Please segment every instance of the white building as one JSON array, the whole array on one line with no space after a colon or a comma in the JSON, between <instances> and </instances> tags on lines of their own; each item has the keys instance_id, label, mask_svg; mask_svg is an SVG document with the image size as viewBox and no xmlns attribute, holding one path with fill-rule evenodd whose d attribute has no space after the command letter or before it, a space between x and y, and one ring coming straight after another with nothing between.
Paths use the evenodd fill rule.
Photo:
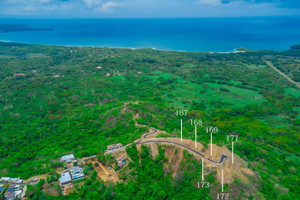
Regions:
<instances>
[{"instance_id":1,"label":"white building","mask_svg":"<svg viewBox=\"0 0 300 200\"><path fill-rule=\"evenodd\" d=\"M83 169L77 166L74 167L73 166L71 170L70 170L72 178L73 181L84 178L84 176Z\"/></svg>"},{"instance_id":2,"label":"white building","mask_svg":"<svg viewBox=\"0 0 300 200\"><path fill-rule=\"evenodd\" d=\"M59 177L59 181L60 185L64 185L72 182L72 180L69 172L64 172L63 174L62 172L60 179Z\"/></svg>"},{"instance_id":3,"label":"white building","mask_svg":"<svg viewBox=\"0 0 300 200\"><path fill-rule=\"evenodd\" d=\"M64 162L71 163L73 159L74 161L76 159L73 154L68 154L70 155L66 155L61 157L61 161Z\"/></svg>"},{"instance_id":4,"label":"white building","mask_svg":"<svg viewBox=\"0 0 300 200\"><path fill-rule=\"evenodd\" d=\"M11 178L9 177L2 177L0 180L1 181L7 182L10 181Z\"/></svg>"},{"instance_id":5,"label":"white building","mask_svg":"<svg viewBox=\"0 0 300 200\"><path fill-rule=\"evenodd\" d=\"M18 178L10 178L10 181L14 183L23 183L23 181L20 177Z\"/></svg>"}]
</instances>

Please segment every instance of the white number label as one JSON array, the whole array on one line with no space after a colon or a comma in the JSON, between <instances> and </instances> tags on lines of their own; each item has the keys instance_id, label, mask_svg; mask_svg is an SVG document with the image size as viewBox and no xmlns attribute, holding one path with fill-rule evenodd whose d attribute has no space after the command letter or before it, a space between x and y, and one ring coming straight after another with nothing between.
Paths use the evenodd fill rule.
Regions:
<instances>
[{"instance_id":1,"label":"white number label","mask_svg":"<svg viewBox=\"0 0 300 200\"><path fill-rule=\"evenodd\" d=\"M227 135L227 141L237 141L238 139L238 135Z\"/></svg>"},{"instance_id":2,"label":"white number label","mask_svg":"<svg viewBox=\"0 0 300 200\"><path fill-rule=\"evenodd\" d=\"M198 182L198 188L209 188L209 182Z\"/></svg>"},{"instance_id":3,"label":"white number label","mask_svg":"<svg viewBox=\"0 0 300 200\"><path fill-rule=\"evenodd\" d=\"M188 110L176 110L176 116L186 116L188 112Z\"/></svg>"},{"instance_id":4,"label":"white number label","mask_svg":"<svg viewBox=\"0 0 300 200\"><path fill-rule=\"evenodd\" d=\"M229 194L227 193L218 193L217 195L217 199L224 200L229 200Z\"/></svg>"},{"instance_id":5,"label":"white number label","mask_svg":"<svg viewBox=\"0 0 300 200\"><path fill-rule=\"evenodd\" d=\"M206 132L209 133L217 133L218 132L218 128L216 127L206 127Z\"/></svg>"},{"instance_id":6,"label":"white number label","mask_svg":"<svg viewBox=\"0 0 300 200\"><path fill-rule=\"evenodd\" d=\"M191 119L191 125L202 125L203 124L202 119Z\"/></svg>"}]
</instances>

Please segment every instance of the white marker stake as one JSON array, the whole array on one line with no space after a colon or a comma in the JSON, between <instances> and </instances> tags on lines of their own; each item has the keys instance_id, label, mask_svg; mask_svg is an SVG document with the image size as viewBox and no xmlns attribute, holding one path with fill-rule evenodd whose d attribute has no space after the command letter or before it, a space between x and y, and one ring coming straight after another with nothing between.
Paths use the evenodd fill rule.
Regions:
<instances>
[{"instance_id":1,"label":"white marker stake","mask_svg":"<svg viewBox=\"0 0 300 200\"><path fill-rule=\"evenodd\" d=\"M211 134L211 157L212 155L212 132Z\"/></svg>"},{"instance_id":2,"label":"white marker stake","mask_svg":"<svg viewBox=\"0 0 300 200\"><path fill-rule=\"evenodd\" d=\"M222 170L222 194L223 192L223 168Z\"/></svg>"},{"instance_id":3,"label":"white marker stake","mask_svg":"<svg viewBox=\"0 0 300 200\"><path fill-rule=\"evenodd\" d=\"M232 142L232 165L234 162L234 142Z\"/></svg>"},{"instance_id":4,"label":"white marker stake","mask_svg":"<svg viewBox=\"0 0 300 200\"><path fill-rule=\"evenodd\" d=\"M202 157L202 181L204 181L204 161Z\"/></svg>"},{"instance_id":5,"label":"white marker stake","mask_svg":"<svg viewBox=\"0 0 300 200\"><path fill-rule=\"evenodd\" d=\"M181 120L181 143L182 141L182 118Z\"/></svg>"},{"instance_id":6,"label":"white marker stake","mask_svg":"<svg viewBox=\"0 0 300 200\"><path fill-rule=\"evenodd\" d=\"M195 148L197 148L197 125L195 125Z\"/></svg>"}]
</instances>

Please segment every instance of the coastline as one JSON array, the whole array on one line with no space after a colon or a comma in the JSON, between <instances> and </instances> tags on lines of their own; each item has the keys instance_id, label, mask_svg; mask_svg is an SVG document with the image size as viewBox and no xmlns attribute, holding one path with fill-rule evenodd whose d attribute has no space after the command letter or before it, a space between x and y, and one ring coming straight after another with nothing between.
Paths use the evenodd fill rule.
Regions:
<instances>
[{"instance_id":1,"label":"coastline","mask_svg":"<svg viewBox=\"0 0 300 200\"><path fill-rule=\"evenodd\" d=\"M214 54L214 53L218 54L222 54L239 53L243 53L245 52L235 50L236 48L231 51L222 51L218 52L208 51L191 51L181 50L177 50L161 49L153 47L143 47L139 48L135 47L118 47L100 46L91 46L73 45L64 45L46 44L39 44L27 43L13 42L15 41L1 40L0 38L0 43L13 43L25 45L32 45L51 46L56 46L69 47L76 48L80 47L93 48L104 48L119 49L138 50L147 49L151 49L157 51L173 52L192 53L207 53Z\"/></svg>"},{"instance_id":2,"label":"coastline","mask_svg":"<svg viewBox=\"0 0 300 200\"><path fill-rule=\"evenodd\" d=\"M116 19L112 20L106 19L63 19L59 20L49 19L0 19L0 30L12 30L9 32L0 32L0 39L7 41L26 44L33 44L61 46L70 46L75 47L79 46L88 47L138 49L151 48L157 50L183 52L231 53L238 47L246 47L252 50L263 50L283 51L289 49L290 45L300 43L299 36L300 28L290 25L299 19L297 17L287 18L282 17L276 18L258 18L237 19L233 18L221 19L209 19L209 20L198 18L190 20L186 19ZM38 29L40 31L32 31L32 30L13 32L13 30L25 28ZM279 22L283 26L276 26ZM280 38L277 37L280 33ZM52 29L52 31L47 30Z\"/></svg>"}]
</instances>

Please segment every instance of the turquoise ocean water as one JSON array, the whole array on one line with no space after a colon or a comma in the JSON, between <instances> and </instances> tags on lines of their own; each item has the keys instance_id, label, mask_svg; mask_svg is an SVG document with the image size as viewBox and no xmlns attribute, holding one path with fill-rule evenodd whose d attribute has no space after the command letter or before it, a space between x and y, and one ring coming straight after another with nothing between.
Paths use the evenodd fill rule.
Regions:
<instances>
[{"instance_id":1,"label":"turquoise ocean water","mask_svg":"<svg viewBox=\"0 0 300 200\"><path fill-rule=\"evenodd\" d=\"M52 30L30 31L0 32L0 40L34 44L68 45L73 46L119 47L136 48L152 48L168 50L228 52L238 47L244 47L254 49L287 50L291 45L300 43L300 16L292 17L260 17L238 18L199 18L177 19L0 19L0 31L2 26L13 25L26 25L31 28L51 29Z\"/></svg>"}]
</instances>

